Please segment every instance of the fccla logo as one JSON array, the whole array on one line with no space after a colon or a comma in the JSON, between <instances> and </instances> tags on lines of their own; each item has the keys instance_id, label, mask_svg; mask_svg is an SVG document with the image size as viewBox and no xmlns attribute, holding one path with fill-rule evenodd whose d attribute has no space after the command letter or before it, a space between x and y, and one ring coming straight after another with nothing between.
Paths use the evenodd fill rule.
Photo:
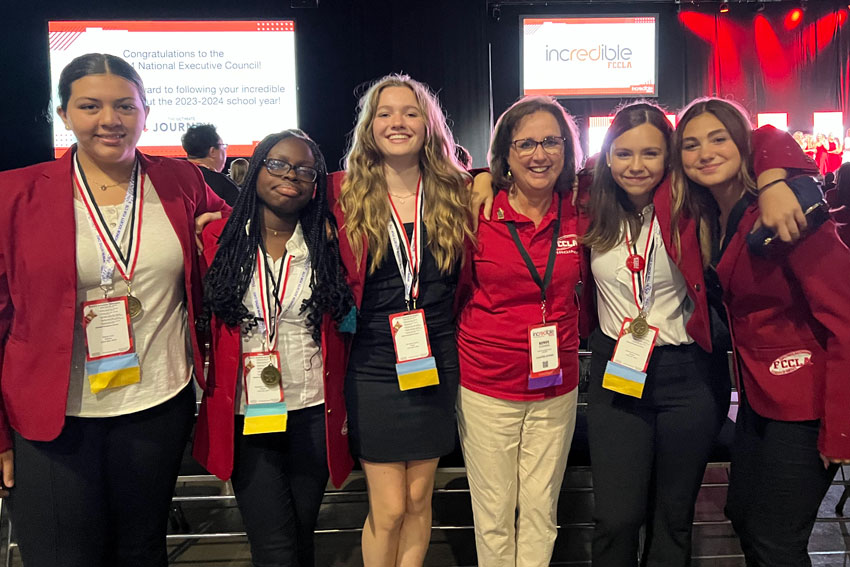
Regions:
<instances>
[{"instance_id":1,"label":"fccla logo","mask_svg":"<svg viewBox=\"0 0 850 567\"><path fill-rule=\"evenodd\" d=\"M557 240L557 255L566 254L576 254L578 245L577 240L577 236L574 234L560 236Z\"/></svg>"},{"instance_id":2,"label":"fccla logo","mask_svg":"<svg viewBox=\"0 0 850 567\"><path fill-rule=\"evenodd\" d=\"M804 366L811 364L812 353L808 350L797 350L781 356L772 362L769 369L772 375L783 375L795 372Z\"/></svg>"}]
</instances>

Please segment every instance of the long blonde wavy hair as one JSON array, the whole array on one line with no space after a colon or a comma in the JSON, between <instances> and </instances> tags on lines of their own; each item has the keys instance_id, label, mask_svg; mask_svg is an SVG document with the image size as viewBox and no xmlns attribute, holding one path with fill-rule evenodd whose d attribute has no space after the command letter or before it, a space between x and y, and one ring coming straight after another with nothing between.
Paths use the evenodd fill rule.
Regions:
<instances>
[{"instance_id":1,"label":"long blonde wavy hair","mask_svg":"<svg viewBox=\"0 0 850 567\"><path fill-rule=\"evenodd\" d=\"M407 87L414 93L426 127L425 141L419 157L423 193L425 197L424 221L427 233L427 244L442 274L452 270L457 261L464 259L464 239L473 237L469 207L468 175L455 159L455 145L444 114L436 97L425 85L405 75L394 74L384 77L373 83L360 100L358 107L359 113L346 156L346 172L338 201L344 214L348 240L356 257L361 259L363 252L363 239L365 235L371 253L370 274L380 265L387 253L388 236L387 227L391 214L382 156L371 131L381 92L388 87Z\"/></svg>"},{"instance_id":2,"label":"long blonde wavy hair","mask_svg":"<svg viewBox=\"0 0 850 567\"><path fill-rule=\"evenodd\" d=\"M685 214L697 220L700 249L703 265L708 266L711 261L713 240L717 218L716 205L708 189L689 179L684 171L681 157L683 146L684 130L689 121L704 113L711 113L721 122L729 133L741 156L741 167L737 175L737 182L743 195L745 191L756 192L756 183L750 170L752 159L752 146L751 142L752 124L748 113L744 108L733 102L716 98L705 97L696 99L680 111L673 140L673 150L671 156L671 194L672 198L671 221L673 228L673 243L680 250L680 236L678 230L679 219Z\"/></svg>"}]
</instances>

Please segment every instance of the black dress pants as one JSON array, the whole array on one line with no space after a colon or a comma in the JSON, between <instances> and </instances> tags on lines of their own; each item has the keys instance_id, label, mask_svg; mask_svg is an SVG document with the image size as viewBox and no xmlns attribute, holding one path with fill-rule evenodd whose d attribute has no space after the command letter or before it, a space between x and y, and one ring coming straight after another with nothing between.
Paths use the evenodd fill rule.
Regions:
<instances>
[{"instance_id":1,"label":"black dress pants","mask_svg":"<svg viewBox=\"0 0 850 567\"><path fill-rule=\"evenodd\" d=\"M179 468L192 425L195 401L191 384L171 400L149 409L121 416L101 418L68 417L58 439L46 442L30 441L14 433L15 484L8 499L13 527L25 567L167 567L166 538L169 511Z\"/></svg>"},{"instance_id":2,"label":"black dress pants","mask_svg":"<svg viewBox=\"0 0 850 567\"><path fill-rule=\"evenodd\" d=\"M758 415L747 403L743 395L736 422L736 433L732 453L730 482L727 500L726 513L739 537L748 567L806 567L811 565L807 547L820 504L830 485L837 470L837 465L824 468L817 447L819 421L788 422L768 419Z\"/></svg>"},{"instance_id":3,"label":"black dress pants","mask_svg":"<svg viewBox=\"0 0 850 567\"><path fill-rule=\"evenodd\" d=\"M252 435L242 435L244 417L237 415L234 469L231 480L250 543L254 567L313 567L315 563L313 536L323 496L329 476L325 435L324 405L288 412L287 432Z\"/></svg>"},{"instance_id":4,"label":"black dress pants","mask_svg":"<svg viewBox=\"0 0 850 567\"><path fill-rule=\"evenodd\" d=\"M696 345L655 347L649 364L643 395L641 400L602 388L603 374L616 342L598 332L591 337L590 346L592 350L587 418L595 504L594 514L595 528L592 544L592 563L594 567L630 567L638 564L639 533L642 525L646 524L646 537L641 565L677 567L690 565L692 525L695 502L712 446L728 411L731 385L721 359L709 355Z\"/></svg>"}]
</instances>

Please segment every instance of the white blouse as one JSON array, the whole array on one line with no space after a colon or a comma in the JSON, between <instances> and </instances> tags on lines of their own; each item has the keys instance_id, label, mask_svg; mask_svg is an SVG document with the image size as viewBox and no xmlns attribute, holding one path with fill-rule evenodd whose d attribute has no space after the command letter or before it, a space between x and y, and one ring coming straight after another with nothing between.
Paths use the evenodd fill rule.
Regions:
<instances>
[{"instance_id":1,"label":"white blouse","mask_svg":"<svg viewBox=\"0 0 850 567\"><path fill-rule=\"evenodd\" d=\"M291 304L291 308L279 315L276 335L277 349L280 354L282 381L287 411L294 411L324 403L323 364L320 347L313 339L307 321L307 311L301 312L301 306L311 295L310 282L312 271L308 249L300 222L286 245L286 253L292 256L288 280L281 304L284 310ZM253 327L249 332L242 334L242 353L264 351L264 334L259 327ZM244 295L243 303L250 312L257 315L252 295L258 283L258 277L256 268L251 285ZM246 400L241 372L237 383L236 412L241 415L245 413ZM268 264L276 279L286 255L275 261L267 254Z\"/></svg>"},{"instance_id":2,"label":"white blouse","mask_svg":"<svg viewBox=\"0 0 850 567\"><path fill-rule=\"evenodd\" d=\"M639 311L635 299L634 285L642 285L642 276L632 279L632 273L626 265L626 261L631 252L627 249L624 230L620 242L612 250L601 253L591 249L591 268L596 286L598 318L601 331L610 338L617 339L625 317L635 318ZM649 325L660 328L656 345L674 345L689 344L693 342L686 329L686 325L694 310L694 305L687 294L687 285L681 273L667 252L660 234L656 229L654 263L654 298L647 319ZM643 211L644 220L636 245L637 252L642 255L647 247L654 207L651 203Z\"/></svg>"},{"instance_id":3,"label":"white blouse","mask_svg":"<svg viewBox=\"0 0 850 567\"><path fill-rule=\"evenodd\" d=\"M85 372L86 349L84 332L81 322L82 302L103 298L104 293L100 286L101 254L83 202L75 197L77 289L78 308L75 317L70 384L65 415L85 417L105 417L129 414L156 406L172 398L184 388L192 377L193 366L185 300L183 255L178 238L162 206L161 201L151 180L147 176L145 183L143 215L137 265L132 282L133 293L143 304L143 313L131 322L134 347L140 362L140 382L92 394ZM108 228L114 232L124 204L99 207ZM126 296L127 287L115 268L108 297ZM126 253L131 230L123 230L119 245Z\"/></svg>"}]
</instances>

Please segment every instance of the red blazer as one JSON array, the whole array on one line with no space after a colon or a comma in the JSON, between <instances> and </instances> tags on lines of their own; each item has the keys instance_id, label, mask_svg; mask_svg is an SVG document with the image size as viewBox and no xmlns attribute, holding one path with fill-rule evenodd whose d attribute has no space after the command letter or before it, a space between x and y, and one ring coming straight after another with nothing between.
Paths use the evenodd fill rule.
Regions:
<instances>
[{"instance_id":1,"label":"red blazer","mask_svg":"<svg viewBox=\"0 0 850 567\"><path fill-rule=\"evenodd\" d=\"M241 331L239 327L229 327L213 315L211 323L211 352L205 389L195 431L193 455L205 468L223 480L229 479L233 469L235 434L234 425L237 380L241 378ZM339 488L353 468L353 462L348 446L345 401L343 395L345 366L340 364L339 346L327 340L335 331L337 324L326 314L323 319L322 339L327 457L331 480ZM203 260L204 271L209 267L218 249L218 239L226 222L222 220L211 223L205 228L202 236L204 245Z\"/></svg>"},{"instance_id":2,"label":"red blazer","mask_svg":"<svg viewBox=\"0 0 850 567\"><path fill-rule=\"evenodd\" d=\"M850 316L850 291L845 278L850 271L850 255L837 236L834 222L830 220L793 246L786 246L765 258L750 254L745 240L759 216L758 203L753 203L745 212L717 268L728 313L736 360L735 369L739 389L743 389L749 403L758 414L771 419L790 421L820 419L822 424L817 446L822 454L832 458L850 458L850 337L845 329ZM791 173L817 173L817 168L787 133L766 127L753 132L754 168L756 174L769 168L784 166Z\"/></svg>"},{"instance_id":3,"label":"red blazer","mask_svg":"<svg viewBox=\"0 0 850 567\"><path fill-rule=\"evenodd\" d=\"M697 222L683 213L678 222L682 255L677 254L672 238L672 226L671 217L672 201L670 180L668 175L655 191L653 201L664 244L668 254L676 264L686 282L688 295L695 305L694 311L686 325L687 332L701 348L708 352L712 351L709 313L703 272L703 268L697 233ZM589 259L590 249L585 249L585 264L588 268L582 289L580 327L583 336L587 336L598 324L597 319L595 282L589 268ZM580 193L586 193L592 180L590 173L580 176ZM586 232L589 222L589 218L584 227Z\"/></svg>"},{"instance_id":4,"label":"red blazer","mask_svg":"<svg viewBox=\"0 0 850 567\"><path fill-rule=\"evenodd\" d=\"M357 259L351 249L347 234L344 215L338 201L345 172L339 171L329 175L328 182L328 192L329 206L336 219L339 230L339 243L341 259L347 273L347 282L354 297L355 304L359 310L361 304L367 269L368 242L366 238L363 239L363 253L361 258ZM350 334L345 338L347 343L346 348L350 348Z\"/></svg>"},{"instance_id":5,"label":"red blazer","mask_svg":"<svg viewBox=\"0 0 850 567\"><path fill-rule=\"evenodd\" d=\"M850 337L847 333L847 323L850 319L850 289L845 278L850 272L850 255L837 236L834 222L830 220L788 250L765 258L752 255L746 246L746 236L760 215L757 203L753 203L746 211L717 268L728 313L736 360L735 370L739 388L745 391L748 402L758 414L771 419L790 421L821 419L818 448L825 456L850 459Z\"/></svg>"},{"instance_id":6,"label":"red blazer","mask_svg":"<svg viewBox=\"0 0 850 567\"><path fill-rule=\"evenodd\" d=\"M46 441L56 439L64 426L75 315L77 304L76 244L71 150L58 160L0 173L0 398L0 452L11 448L10 426L28 440ZM185 273L184 283L189 322L194 322L196 309L201 303L198 255L194 237L194 218L205 212L229 210L226 204L207 187L198 168L188 162L136 153L143 170L151 179L182 247ZM189 324L196 371L203 368L204 354L194 326ZM195 372L199 383L203 384L203 372Z\"/></svg>"}]
</instances>

